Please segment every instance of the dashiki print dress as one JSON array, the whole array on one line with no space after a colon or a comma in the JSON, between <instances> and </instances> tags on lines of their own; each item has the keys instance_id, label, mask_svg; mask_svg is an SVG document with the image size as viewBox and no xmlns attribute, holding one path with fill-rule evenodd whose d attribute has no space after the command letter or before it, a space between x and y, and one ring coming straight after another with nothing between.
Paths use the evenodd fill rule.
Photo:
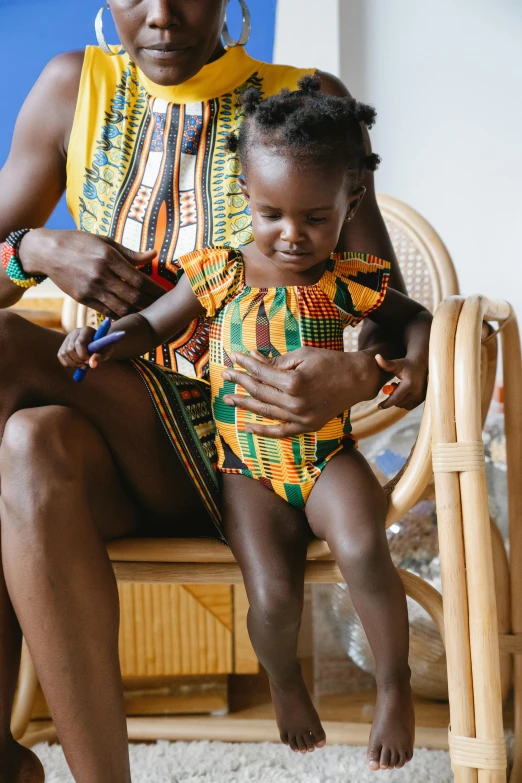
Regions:
<instances>
[{"instance_id":1,"label":"dashiki print dress","mask_svg":"<svg viewBox=\"0 0 522 783\"><path fill-rule=\"evenodd\" d=\"M79 230L112 238L132 250L157 249L158 256L144 271L168 290L176 284L180 256L210 245L236 249L252 240L251 221L246 202L237 183L240 170L237 157L224 150L225 135L238 127L242 119L239 97L250 86L256 87L265 98L285 88L295 90L300 78L315 71L270 64L252 59L241 46L231 49L182 85L170 87L155 85L131 62L127 54L109 57L97 47L86 47L78 100L68 151L67 172L67 204ZM208 383L208 323L199 319L145 359L135 362L173 445L216 525L216 537L223 538L219 526L219 492L215 470L216 452Z\"/></svg>"}]
</instances>

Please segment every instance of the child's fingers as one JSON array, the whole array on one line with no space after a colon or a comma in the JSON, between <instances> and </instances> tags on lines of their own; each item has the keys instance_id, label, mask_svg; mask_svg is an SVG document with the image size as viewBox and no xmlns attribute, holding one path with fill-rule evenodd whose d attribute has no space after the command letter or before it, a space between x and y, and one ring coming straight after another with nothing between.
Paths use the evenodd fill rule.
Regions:
<instances>
[{"instance_id":1,"label":"child's fingers","mask_svg":"<svg viewBox=\"0 0 522 783\"><path fill-rule=\"evenodd\" d=\"M393 392L389 395L387 399L380 403L378 407L383 411L392 407L403 407L404 400L408 396L409 392L408 384L401 382L397 384L391 384L394 388Z\"/></svg>"},{"instance_id":2,"label":"child's fingers","mask_svg":"<svg viewBox=\"0 0 522 783\"><path fill-rule=\"evenodd\" d=\"M396 376L399 376L404 366L404 359L385 359L378 353L375 357L377 363L382 370L386 372L391 373Z\"/></svg>"},{"instance_id":3,"label":"child's fingers","mask_svg":"<svg viewBox=\"0 0 522 783\"><path fill-rule=\"evenodd\" d=\"M378 354L374 357L379 367L386 372L394 372L394 368L395 364L394 360L389 360L385 359L382 355Z\"/></svg>"},{"instance_id":4,"label":"child's fingers","mask_svg":"<svg viewBox=\"0 0 522 783\"><path fill-rule=\"evenodd\" d=\"M391 383L393 384L388 384L384 386L382 390L384 394L389 395L393 393L396 388L398 384L396 383Z\"/></svg>"},{"instance_id":5,"label":"child's fingers","mask_svg":"<svg viewBox=\"0 0 522 783\"><path fill-rule=\"evenodd\" d=\"M90 354L87 348L87 344L88 337L84 334L81 331L77 336L74 342L74 349L79 359L81 359L84 363L88 362Z\"/></svg>"},{"instance_id":6,"label":"child's fingers","mask_svg":"<svg viewBox=\"0 0 522 783\"><path fill-rule=\"evenodd\" d=\"M96 369L103 361L103 357L99 353L95 353L90 356L88 363L90 368L92 369Z\"/></svg>"},{"instance_id":7,"label":"child's fingers","mask_svg":"<svg viewBox=\"0 0 522 783\"><path fill-rule=\"evenodd\" d=\"M73 335L68 335L58 352L58 358L60 362L64 367L77 368L86 363L77 355L75 348L74 339L75 339Z\"/></svg>"}]
</instances>

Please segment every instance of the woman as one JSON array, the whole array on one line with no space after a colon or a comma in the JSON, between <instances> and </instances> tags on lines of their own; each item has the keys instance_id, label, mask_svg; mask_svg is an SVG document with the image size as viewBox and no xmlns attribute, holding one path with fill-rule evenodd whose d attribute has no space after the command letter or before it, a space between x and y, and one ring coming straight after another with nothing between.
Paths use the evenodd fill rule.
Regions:
<instances>
[{"instance_id":1,"label":"woman","mask_svg":"<svg viewBox=\"0 0 522 783\"><path fill-rule=\"evenodd\" d=\"M0 780L37 781L44 777L37 759L11 739L9 722L17 676L22 630L27 640L69 764L76 781L130 780L124 707L117 653L118 611L116 584L102 541L127 535L218 535L213 519L218 513L216 487L213 483L204 384L158 370L159 363L192 376L205 368L206 327L197 322L141 365L141 377L131 365L113 363L76 385L55 359L61 336L36 327L8 312L0 312L0 433L1 518L3 574L0 583ZM17 123L10 156L0 175L0 238L9 240L7 272L0 270L0 307L16 303L26 287L47 275L73 298L115 318L154 302L175 280L175 256L207 243L244 244L250 240L249 219L236 182L238 174L220 146L226 131L240 121L234 96L253 83L267 95L295 85L304 71L252 61L239 46L225 51L221 42L227 0L111 0L110 6L125 54L112 56L95 48L59 56L47 66L25 103ZM242 381L253 399L229 398L228 403L270 415L274 404L283 423L273 431L274 437L317 429L339 412L375 395L382 380L373 356L383 350L374 334L371 349L347 355L307 348L265 366L246 356L241 363L252 374ZM342 250L362 250L393 260L393 251L375 200L371 174L362 208L342 238ZM44 225L65 188L79 232L36 229ZM347 94L336 78L321 74L323 91ZM394 262L392 285L404 288ZM9 234L25 227L36 228L31 233Z\"/></svg>"}]
</instances>

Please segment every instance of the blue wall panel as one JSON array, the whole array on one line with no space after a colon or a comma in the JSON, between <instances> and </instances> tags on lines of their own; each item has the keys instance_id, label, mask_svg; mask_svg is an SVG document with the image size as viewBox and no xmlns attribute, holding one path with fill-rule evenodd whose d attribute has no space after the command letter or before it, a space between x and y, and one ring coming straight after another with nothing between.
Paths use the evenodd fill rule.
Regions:
<instances>
[{"instance_id":1,"label":"blue wall panel","mask_svg":"<svg viewBox=\"0 0 522 783\"><path fill-rule=\"evenodd\" d=\"M2 34L2 45L0 49L0 167L4 163L8 153L13 130L17 115L24 100L45 64L56 54L67 50L82 49L88 44L95 44L94 20L103 0L0 0L0 30ZM247 49L252 56L264 60L271 61L273 52L276 0L247 0L252 16L252 35ZM72 222L63 200L48 224L53 227L72 227ZM238 35L240 24L239 2L231 0L229 11L230 31L233 37ZM107 26L107 37L110 42L116 40L110 22ZM110 15L106 13L107 23Z\"/></svg>"}]
</instances>

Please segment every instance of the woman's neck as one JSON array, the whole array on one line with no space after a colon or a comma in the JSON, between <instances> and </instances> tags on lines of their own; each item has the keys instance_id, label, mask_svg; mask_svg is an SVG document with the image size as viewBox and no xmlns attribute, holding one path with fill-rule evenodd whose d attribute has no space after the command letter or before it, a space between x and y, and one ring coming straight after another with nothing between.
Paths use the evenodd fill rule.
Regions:
<instances>
[{"instance_id":1,"label":"woman's neck","mask_svg":"<svg viewBox=\"0 0 522 783\"><path fill-rule=\"evenodd\" d=\"M226 51L220 40L218 44L210 57L206 63L207 65L221 58L226 52Z\"/></svg>"}]
</instances>

